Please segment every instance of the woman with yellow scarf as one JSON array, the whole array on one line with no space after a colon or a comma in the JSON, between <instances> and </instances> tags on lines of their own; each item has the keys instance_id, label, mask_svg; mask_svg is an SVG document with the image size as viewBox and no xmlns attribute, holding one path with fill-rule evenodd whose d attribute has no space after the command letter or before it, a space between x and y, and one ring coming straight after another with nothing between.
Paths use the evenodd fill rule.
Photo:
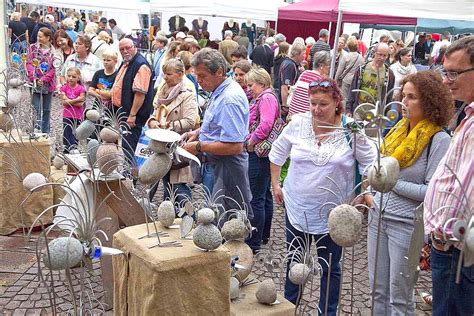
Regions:
<instances>
[{"instance_id":1,"label":"woman with yellow scarf","mask_svg":"<svg viewBox=\"0 0 474 316\"><path fill-rule=\"evenodd\" d=\"M370 284L374 293L374 315L415 315L415 305L413 281L409 279L408 262L407 257L411 238L414 228L414 210L424 199L428 183L449 146L450 137L442 128L448 124L453 111L453 102L451 94L448 88L442 84L442 78L436 73L429 70L406 76L401 83L401 97L405 106L403 118L391 130L385 138L381 151L384 156L392 156L398 160L400 167L400 171L397 183L391 192L385 194L381 212L379 193L374 197L375 207L369 212L368 246L369 276ZM377 242L378 246L377 268L375 268ZM380 215L381 219L380 232L378 232L378 226ZM376 282L374 286L374 273L377 273Z\"/></svg>"}]
</instances>

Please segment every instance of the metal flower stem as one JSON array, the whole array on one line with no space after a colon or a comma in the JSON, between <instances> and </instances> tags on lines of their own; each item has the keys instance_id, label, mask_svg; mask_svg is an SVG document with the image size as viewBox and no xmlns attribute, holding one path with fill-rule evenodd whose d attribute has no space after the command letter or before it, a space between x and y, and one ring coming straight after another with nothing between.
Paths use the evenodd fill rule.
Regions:
<instances>
[{"instance_id":1,"label":"metal flower stem","mask_svg":"<svg viewBox=\"0 0 474 316\"><path fill-rule=\"evenodd\" d=\"M372 286L371 297L371 315L374 315L375 290L375 286L377 283L377 270L378 266L379 246L380 234L381 226L381 222L384 211L383 202L384 193L380 192L379 214L377 226L377 238L375 255L374 270L374 277ZM382 131L381 120L378 120L378 126L377 139L379 151L378 152L377 162L378 166L378 170L380 170L380 157L381 159L380 151L382 139Z\"/></svg>"}]
</instances>

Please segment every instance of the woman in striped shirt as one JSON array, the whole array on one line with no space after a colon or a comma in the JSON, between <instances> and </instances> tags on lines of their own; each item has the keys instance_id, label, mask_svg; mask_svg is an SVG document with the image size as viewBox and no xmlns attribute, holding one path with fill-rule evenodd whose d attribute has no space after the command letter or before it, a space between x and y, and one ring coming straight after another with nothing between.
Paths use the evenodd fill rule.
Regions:
<instances>
[{"instance_id":1,"label":"woman in striped shirt","mask_svg":"<svg viewBox=\"0 0 474 316\"><path fill-rule=\"evenodd\" d=\"M329 52L325 51L320 51L315 54L314 59L313 69L304 71L299 78L294 87L293 94L289 103L289 116L299 113L304 113L309 111L310 106L308 97L309 89L309 85L311 82L318 81L322 79L327 78L329 75L330 64L331 60Z\"/></svg>"}]
</instances>

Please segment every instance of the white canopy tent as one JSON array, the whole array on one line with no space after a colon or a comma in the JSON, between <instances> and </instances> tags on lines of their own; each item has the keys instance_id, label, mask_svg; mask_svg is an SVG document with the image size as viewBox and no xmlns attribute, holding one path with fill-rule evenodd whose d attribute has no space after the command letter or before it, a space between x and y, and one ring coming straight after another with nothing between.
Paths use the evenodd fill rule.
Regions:
<instances>
[{"instance_id":1,"label":"white canopy tent","mask_svg":"<svg viewBox=\"0 0 474 316\"><path fill-rule=\"evenodd\" d=\"M408 0L366 0L362 1L358 0L340 0L339 5L339 10L350 12L390 15L396 16L435 19L458 20L474 21L474 0Z\"/></svg>"},{"instance_id":2,"label":"white canopy tent","mask_svg":"<svg viewBox=\"0 0 474 316\"><path fill-rule=\"evenodd\" d=\"M276 21L278 17L278 8L285 4L283 0L242 0L231 2L224 0L201 0L197 1L181 0L150 0L150 6L152 11L161 12L172 14L203 16L223 17L227 18L242 19L263 20Z\"/></svg>"},{"instance_id":3,"label":"white canopy tent","mask_svg":"<svg viewBox=\"0 0 474 316\"><path fill-rule=\"evenodd\" d=\"M39 6L49 6L63 8L69 8L96 11L106 11L121 12L133 14L149 14L150 10L150 4L149 0L122 1L112 0L103 0L99 1L95 0L20 0L19 3L27 3Z\"/></svg>"},{"instance_id":4,"label":"white canopy tent","mask_svg":"<svg viewBox=\"0 0 474 316\"><path fill-rule=\"evenodd\" d=\"M474 21L474 1L472 0L382 0L366 0L362 2L359 0L340 0L338 17L334 47L337 45L337 39L340 33L342 18L344 12L375 14L389 15L405 17L421 18L438 19ZM333 58L331 65L331 78L334 74L335 58Z\"/></svg>"}]
</instances>

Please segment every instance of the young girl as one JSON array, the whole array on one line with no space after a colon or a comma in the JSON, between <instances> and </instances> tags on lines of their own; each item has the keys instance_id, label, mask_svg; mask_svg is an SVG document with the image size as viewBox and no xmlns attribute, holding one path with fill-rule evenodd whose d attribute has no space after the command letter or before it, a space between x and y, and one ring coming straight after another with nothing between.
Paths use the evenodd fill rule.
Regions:
<instances>
[{"instance_id":1,"label":"young girl","mask_svg":"<svg viewBox=\"0 0 474 316\"><path fill-rule=\"evenodd\" d=\"M63 113L63 136L64 152L68 153L71 148L77 145L78 142L74 135L74 129L80 124L84 114L84 105L86 92L86 88L81 83L81 73L79 69L75 67L67 69L66 77L67 81L65 85L62 86L60 90L61 94L61 99L64 106Z\"/></svg>"}]
</instances>

